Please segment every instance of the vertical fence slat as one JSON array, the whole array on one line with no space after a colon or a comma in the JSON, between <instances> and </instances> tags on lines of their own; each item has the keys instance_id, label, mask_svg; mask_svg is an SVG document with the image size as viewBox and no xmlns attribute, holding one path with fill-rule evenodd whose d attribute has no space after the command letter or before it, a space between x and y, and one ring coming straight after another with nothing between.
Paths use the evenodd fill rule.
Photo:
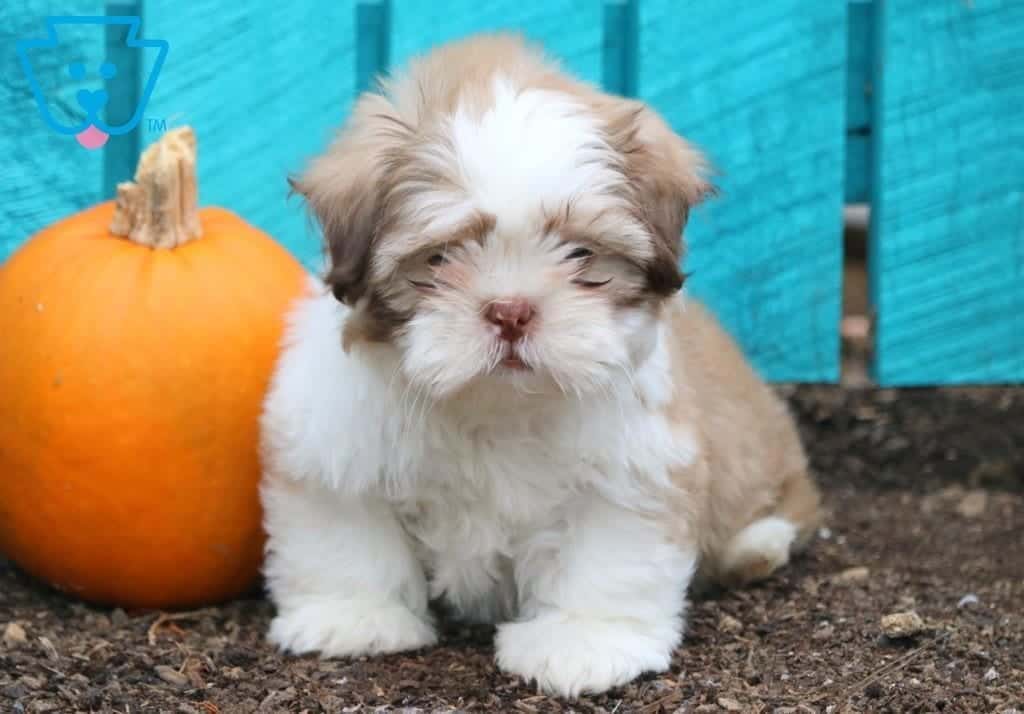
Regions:
<instances>
[{"instance_id":1,"label":"vertical fence slat","mask_svg":"<svg viewBox=\"0 0 1024 714\"><path fill-rule=\"evenodd\" d=\"M387 71L390 57L390 0L360 0L356 8L356 91L361 92L370 88L376 78Z\"/></svg>"},{"instance_id":2,"label":"vertical fence slat","mask_svg":"<svg viewBox=\"0 0 1024 714\"><path fill-rule=\"evenodd\" d=\"M790 0L754 4L743 0L702 0L686 3L685 12L675 0L645 0L640 7L640 96L665 115L676 130L704 149L720 172L721 197L695 211L686 232L690 250L686 266L694 272L691 291L708 304L738 339L764 376L778 381L834 381L838 378L843 174L845 145L846 3Z\"/></svg>"},{"instance_id":3,"label":"vertical fence slat","mask_svg":"<svg viewBox=\"0 0 1024 714\"><path fill-rule=\"evenodd\" d=\"M870 261L873 303L877 313L875 379L887 385L1018 381L1024 379L1024 31L1024 3L1017 0L975 0L971 2L920 2L916 0L879 0L876 11L875 146Z\"/></svg>"},{"instance_id":4,"label":"vertical fence slat","mask_svg":"<svg viewBox=\"0 0 1024 714\"><path fill-rule=\"evenodd\" d=\"M602 85L607 91L624 96L635 96L637 89L638 2L640 0L605 0L603 22L602 71Z\"/></svg>"},{"instance_id":5,"label":"vertical fence slat","mask_svg":"<svg viewBox=\"0 0 1024 714\"><path fill-rule=\"evenodd\" d=\"M129 120L134 113L140 97L142 68L138 50L126 46L129 25L111 24L106 26L105 60L116 67L116 74L104 82L108 97L106 120L110 126L118 126ZM133 177L139 154L140 134L145 128L144 116L135 128L123 135L112 137L103 148L104 158L102 191L104 196L113 197L116 192L116 185ZM109 2L106 9L107 16L131 17L142 17L141 0L132 2ZM140 25L136 35L140 38L145 38L145 28Z\"/></svg>"},{"instance_id":6,"label":"vertical fence slat","mask_svg":"<svg viewBox=\"0 0 1024 714\"><path fill-rule=\"evenodd\" d=\"M845 200L851 203L868 202L870 194L871 159L871 77L873 57L873 10L874 0L850 0L848 21L847 92L846 114L847 118Z\"/></svg>"}]
</instances>

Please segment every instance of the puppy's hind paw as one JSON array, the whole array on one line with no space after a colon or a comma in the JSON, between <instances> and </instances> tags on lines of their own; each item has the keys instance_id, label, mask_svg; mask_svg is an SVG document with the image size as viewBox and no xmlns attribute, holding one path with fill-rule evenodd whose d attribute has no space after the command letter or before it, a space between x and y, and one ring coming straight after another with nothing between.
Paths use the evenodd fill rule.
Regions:
<instances>
[{"instance_id":1,"label":"puppy's hind paw","mask_svg":"<svg viewBox=\"0 0 1024 714\"><path fill-rule=\"evenodd\" d=\"M753 522L733 537L726 549L723 565L725 581L730 584L743 585L768 578L777 570L788 562L791 549L797 537L797 527L784 517L770 516Z\"/></svg>"},{"instance_id":2,"label":"puppy's hind paw","mask_svg":"<svg viewBox=\"0 0 1024 714\"><path fill-rule=\"evenodd\" d=\"M324 599L304 603L299 606L281 609L271 623L268 638L270 642L285 651L297 654L318 652L324 657L338 657L371 655L419 649L436 644L437 636L433 626L425 616L418 616L402 604L382 604L361 600L341 600Z\"/></svg>"}]
</instances>

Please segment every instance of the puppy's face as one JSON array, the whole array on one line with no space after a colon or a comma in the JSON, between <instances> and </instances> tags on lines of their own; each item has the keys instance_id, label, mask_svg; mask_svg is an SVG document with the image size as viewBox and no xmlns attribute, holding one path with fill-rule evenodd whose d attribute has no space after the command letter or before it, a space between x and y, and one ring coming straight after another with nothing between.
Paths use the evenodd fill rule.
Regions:
<instances>
[{"instance_id":1,"label":"puppy's face","mask_svg":"<svg viewBox=\"0 0 1024 714\"><path fill-rule=\"evenodd\" d=\"M361 341L388 342L400 350L402 370L412 386L438 400L473 385L500 390L584 394L628 377L654 349L660 303L680 288L681 231L689 207L705 192L698 157L655 116L638 105L598 94L557 74L523 46L500 39L481 39L470 67L458 46L429 57L382 94L361 98L344 133L296 184L322 222L332 261L328 281L337 297L353 307L343 335L347 348ZM481 69L480 52L495 65L489 73Z\"/></svg>"}]
</instances>

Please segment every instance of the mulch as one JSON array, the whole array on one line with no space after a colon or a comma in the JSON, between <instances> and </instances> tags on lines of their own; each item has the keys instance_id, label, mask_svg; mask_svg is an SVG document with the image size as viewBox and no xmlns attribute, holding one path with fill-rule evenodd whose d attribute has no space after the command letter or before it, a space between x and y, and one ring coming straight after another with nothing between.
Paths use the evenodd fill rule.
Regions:
<instances>
[{"instance_id":1,"label":"mulch","mask_svg":"<svg viewBox=\"0 0 1024 714\"><path fill-rule=\"evenodd\" d=\"M351 661L282 657L262 640L273 608L260 597L178 615L103 609L77 603L30 580L10 564L0 564L0 712L362 712L366 711L605 712L1024 712L1024 388L899 390L802 387L782 388L798 416L816 472L825 491L829 518L810 550L772 580L747 590L711 594L691 605L688 634L668 673L651 675L613 692L565 704L495 670L490 629L451 627L439 648L417 653ZM882 634L882 617L910 610L923 619L919 633L892 639Z\"/></svg>"}]
</instances>

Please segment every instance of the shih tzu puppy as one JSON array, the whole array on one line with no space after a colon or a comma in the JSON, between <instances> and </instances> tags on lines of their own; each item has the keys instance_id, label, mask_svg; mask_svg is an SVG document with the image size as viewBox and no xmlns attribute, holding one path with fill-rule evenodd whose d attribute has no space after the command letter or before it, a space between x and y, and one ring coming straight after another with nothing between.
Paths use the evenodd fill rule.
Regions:
<instances>
[{"instance_id":1,"label":"shih tzu puppy","mask_svg":"<svg viewBox=\"0 0 1024 714\"><path fill-rule=\"evenodd\" d=\"M432 601L465 621L497 623L496 664L549 692L569 697L622 685L644 672L666 670L683 634L685 594L693 581L738 585L771 575L814 530L819 501L790 415L707 311L681 296L682 232L689 210L709 192L700 155L648 108L572 80L516 37L483 36L442 47L358 100L339 138L292 183L321 223L331 261L325 282L297 307L266 403L263 424L266 579L277 612L268 638L286 651L351 657L423 648L437 642Z\"/></svg>"}]
</instances>

